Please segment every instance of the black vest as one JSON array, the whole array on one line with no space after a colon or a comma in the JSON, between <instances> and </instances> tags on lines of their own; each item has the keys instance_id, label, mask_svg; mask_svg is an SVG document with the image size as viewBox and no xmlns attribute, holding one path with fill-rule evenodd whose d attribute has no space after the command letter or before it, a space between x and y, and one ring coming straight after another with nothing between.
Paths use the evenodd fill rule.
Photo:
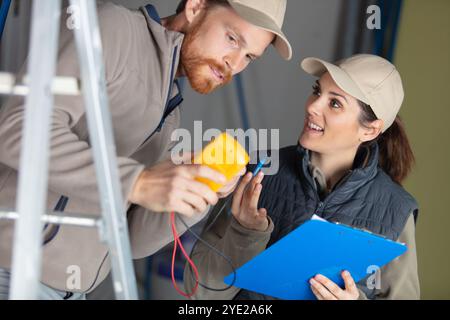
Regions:
<instances>
[{"instance_id":1,"label":"black vest","mask_svg":"<svg viewBox=\"0 0 450 320\"><path fill-rule=\"evenodd\" d=\"M292 146L279 150L280 167L278 174L273 176L266 176L263 181L263 188L259 203L259 208L266 208L275 226L268 247L311 218L315 214L331 222L337 222L372 232L396 241L402 232L411 212L417 220L418 206L414 198L399 185L393 181L378 165L379 152L378 147L375 143L370 149L369 158L366 166L362 168L361 163L365 152L358 152L353 168L324 199L320 199L316 185L309 171L309 152L300 146ZM272 298L242 289L235 299L274 299ZM376 292L368 290L364 278L358 285L370 298Z\"/></svg>"}]
</instances>

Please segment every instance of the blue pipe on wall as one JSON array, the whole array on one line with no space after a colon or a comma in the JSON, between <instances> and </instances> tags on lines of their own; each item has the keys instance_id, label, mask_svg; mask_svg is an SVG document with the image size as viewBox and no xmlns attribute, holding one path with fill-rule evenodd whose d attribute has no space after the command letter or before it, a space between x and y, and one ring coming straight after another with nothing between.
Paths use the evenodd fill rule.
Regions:
<instances>
[{"instance_id":1,"label":"blue pipe on wall","mask_svg":"<svg viewBox=\"0 0 450 320\"><path fill-rule=\"evenodd\" d=\"M395 5L394 15L394 19L392 28L392 33L391 40L387 54L387 59L392 62L394 60L394 56L397 43L398 36L401 17L401 14L403 6L403 0L398 0Z\"/></svg>"},{"instance_id":2,"label":"blue pipe on wall","mask_svg":"<svg viewBox=\"0 0 450 320\"><path fill-rule=\"evenodd\" d=\"M376 32L374 50L374 54L382 56L390 61L393 61L396 46L399 26L402 8L403 0L392 0L388 1L384 0L378 0L378 6L380 7L382 16L382 26L381 30L377 30Z\"/></svg>"},{"instance_id":3,"label":"blue pipe on wall","mask_svg":"<svg viewBox=\"0 0 450 320\"><path fill-rule=\"evenodd\" d=\"M376 55L383 56L383 50L385 42L386 33L388 28L388 24L389 20L387 19L387 15L386 11L388 10L385 5L385 1L383 0L379 0L377 4L380 8L381 14L381 29L375 31L375 39L374 54Z\"/></svg>"},{"instance_id":4,"label":"blue pipe on wall","mask_svg":"<svg viewBox=\"0 0 450 320\"><path fill-rule=\"evenodd\" d=\"M2 37L3 33L6 23L6 21L9 10L11 4L11 0L1 0L0 11L0 40Z\"/></svg>"},{"instance_id":5,"label":"blue pipe on wall","mask_svg":"<svg viewBox=\"0 0 450 320\"><path fill-rule=\"evenodd\" d=\"M245 131L249 129L250 127L250 123L248 115L246 99L245 98L242 76L239 74L235 76L235 83L237 92L239 107L240 115L242 120L243 126Z\"/></svg>"}]
</instances>

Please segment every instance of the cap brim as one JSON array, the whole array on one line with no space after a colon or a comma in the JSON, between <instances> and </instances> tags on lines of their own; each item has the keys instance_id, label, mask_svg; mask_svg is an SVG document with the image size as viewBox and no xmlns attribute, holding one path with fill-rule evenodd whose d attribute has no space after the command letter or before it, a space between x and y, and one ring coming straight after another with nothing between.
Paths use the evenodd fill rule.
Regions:
<instances>
[{"instance_id":1,"label":"cap brim","mask_svg":"<svg viewBox=\"0 0 450 320\"><path fill-rule=\"evenodd\" d=\"M276 37L273 43L274 46L281 56L286 60L290 60L292 57L292 48L289 42L281 29L277 26L273 20L264 14L252 8L237 3L229 2L235 11L244 19L250 23L262 29L270 32L276 35Z\"/></svg>"},{"instance_id":2,"label":"cap brim","mask_svg":"<svg viewBox=\"0 0 450 320\"><path fill-rule=\"evenodd\" d=\"M316 58L307 58L302 61L301 66L304 71L314 76L319 77L328 72L338 86L344 91L350 95L363 102L369 105L372 105L371 101L366 96L356 83L345 70L342 69L338 66L320 59Z\"/></svg>"}]
</instances>

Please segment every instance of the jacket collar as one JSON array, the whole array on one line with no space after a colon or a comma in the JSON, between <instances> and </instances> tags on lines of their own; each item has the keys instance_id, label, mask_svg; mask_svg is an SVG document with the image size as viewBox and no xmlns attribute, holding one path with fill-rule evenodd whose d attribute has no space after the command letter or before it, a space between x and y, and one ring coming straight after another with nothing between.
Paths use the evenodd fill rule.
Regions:
<instances>
[{"instance_id":1,"label":"jacket collar","mask_svg":"<svg viewBox=\"0 0 450 320\"><path fill-rule=\"evenodd\" d=\"M368 147L360 149L357 154L352 168L336 185L331 191L326 190L326 182L324 177L319 168L314 167L311 163L310 156L310 151L298 144L297 149L299 157L299 168L304 178L306 178L321 196L326 196L330 192L340 191L345 192L350 189L355 190L367 182L375 177L378 171L378 167L379 149L376 143Z\"/></svg>"},{"instance_id":2,"label":"jacket collar","mask_svg":"<svg viewBox=\"0 0 450 320\"><path fill-rule=\"evenodd\" d=\"M184 38L184 34L176 31L169 30L162 26L160 17L156 9L153 5L149 4L140 8L146 19L148 28L151 35L151 39L154 43L158 50L159 54L158 58L160 63L163 67L164 72L163 79L170 88L175 80L175 76L180 62L181 49ZM172 92L169 92L168 99L172 98Z\"/></svg>"},{"instance_id":3,"label":"jacket collar","mask_svg":"<svg viewBox=\"0 0 450 320\"><path fill-rule=\"evenodd\" d=\"M150 4L149 4L145 6L146 11L149 17L159 24L160 25L162 25L161 19L159 15L159 14L154 6Z\"/></svg>"},{"instance_id":4,"label":"jacket collar","mask_svg":"<svg viewBox=\"0 0 450 320\"><path fill-rule=\"evenodd\" d=\"M141 12L143 13L146 19L149 30L152 34L160 49L163 50L163 53L168 53L168 51L172 51L177 45L181 50L181 45L184 38L184 34L176 31L169 30L162 26L162 21L154 5L148 4L148 5L140 7Z\"/></svg>"},{"instance_id":5,"label":"jacket collar","mask_svg":"<svg viewBox=\"0 0 450 320\"><path fill-rule=\"evenodd\" d=\"M157 48L158 56L157 58L161 66L162 74L161 81L163 85L162 88L163 97L165 98L163 116L158 126L153 132L145 141L144 143L150 139L155 133L161 131L167 117L182 103L183 99L178 81L175 78L180 61L181 48L184 38L184 34L166 29L162 26L161 19L156 9L153 5L149 4L140 8L146 19L151 38Z\"/></svg>"}]
</instances>

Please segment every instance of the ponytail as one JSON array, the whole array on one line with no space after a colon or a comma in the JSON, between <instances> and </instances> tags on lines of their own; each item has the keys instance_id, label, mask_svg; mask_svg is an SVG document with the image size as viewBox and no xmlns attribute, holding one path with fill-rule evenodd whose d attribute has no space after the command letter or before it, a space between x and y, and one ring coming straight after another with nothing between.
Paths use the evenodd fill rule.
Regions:
<instances>
[{"instance_id":1,"label":"ponytail","mask_svg":"<svg viewBox=\"0 0 450 320\"><path fill-rule=\"evenodd\" d=\"M375 140L362 144L362 147L370 146L374 143L377 143L379 147L379 164L383 171L390 176L393 181L401 185L411 171L415 163L415 158L402 121L398 114L393 124ZM370 107L362 102L359 102L362 110L360 120L361 125L365 125L378 119Z\"/></svg>"},{"instance_id":2,"label":"ponytail","mask_svg":"<svg viewBox=\"0 0 450 320\"><path fill-rule=\"evenodd\" d=\"M391 179L400 184L404 181L411 171L415 162L415 158L411 147L401 118L397 116L393 124L378 138L378 142L380 154L379 161L381 167L391 178Z\"/></svg>"}]
</instances>

